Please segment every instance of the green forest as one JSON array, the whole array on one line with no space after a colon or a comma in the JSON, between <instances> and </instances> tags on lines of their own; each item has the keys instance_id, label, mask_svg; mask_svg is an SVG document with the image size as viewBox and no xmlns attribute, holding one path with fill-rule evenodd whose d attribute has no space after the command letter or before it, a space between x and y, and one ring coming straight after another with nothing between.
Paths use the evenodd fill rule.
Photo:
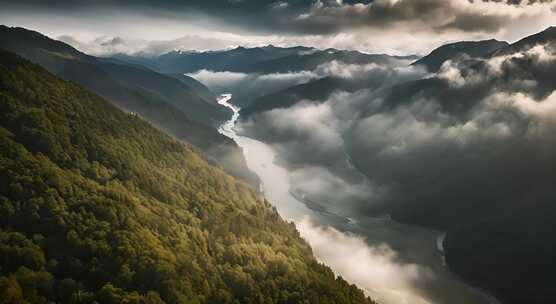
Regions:
<instances>
[{"instance_id":1,"label":"green forest","mask_svg":"<svg viewBox=\"0 0 556 304\"><path fill-rule=\"evenodd\" d=\"M96 95L73 83L59 79L42 68L8 52L0 50L0 303L304 303L373 303L361 290L337 276L326 266L316 261L308 244L300 237L293 224L283 221L274 208L262 199L250 186L227 175L220 169L212 166L190 146L171 138L135 116L124 113Z\"/></svg>"}]
</instances>

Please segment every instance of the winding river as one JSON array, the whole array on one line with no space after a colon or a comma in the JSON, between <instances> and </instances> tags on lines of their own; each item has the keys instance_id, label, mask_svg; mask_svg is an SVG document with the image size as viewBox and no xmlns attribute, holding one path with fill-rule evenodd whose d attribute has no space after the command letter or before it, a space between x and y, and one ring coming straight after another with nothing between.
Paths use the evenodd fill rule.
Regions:
<instances>
[{"instance_id":1,"label":"winding river","mask_svg":"<svg viewBox=\"0 0 556 304\"><path fill-rule=\"evenodd\" d=\"M235 125L239 117L239 108L231 103L232 95L221 95L217 103L234 111L233 117L219 128L220 133L234 140L243 150L249 169L256 173L262 181L261 190L267 200L276 207L282 217L295 223L302 236L310 243L317 258L331 267L336 274L357 285L373 298L384 304L415 304L436 303L459 304L495 304L499 301L476 289L462 282L445 267L442 245L444 234L439 232L419 227L397 223L388 218L349 218L312 208L300 197L291 193L289 185L289 172L274 163L276 154L272 147L260 141L240 135L236 132Z\"/></svg>"}]
</instances>

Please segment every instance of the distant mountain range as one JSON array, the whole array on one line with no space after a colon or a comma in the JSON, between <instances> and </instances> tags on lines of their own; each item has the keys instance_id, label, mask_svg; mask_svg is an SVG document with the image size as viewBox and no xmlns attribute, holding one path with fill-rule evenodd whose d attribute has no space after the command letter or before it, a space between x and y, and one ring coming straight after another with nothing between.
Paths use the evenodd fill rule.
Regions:
<instances>
[{"instance_id":1,"label":"distant mountain range","mask_svg":"<svg viewBox=\"0 0 556 304\"><path fill-rule=\"evenodd\" d=\"M224 167L232 174L258 187L258 178L248 170L241 150L233 141L217 132L216 127L230 116L231 112L217 104L215 96L202 84L190 77L182 75L164 75L139 65L89 56L62 42L51 39L39 33L21 28L12 28L0 25L0 47L9 50L45 67L50 71L61 77L78 83L111 101L117 106L127 111L135 112L143 118L176 137L184 140L205 151L208 158Z\"/></svg>"},{"instance_id":2,"label":"distant mountain range","mask_svg":"<svg viewBox=\"0 0 556 304\"><path fill-rule=\"evenodd\" d=\"M270 45L265 47L248 48L240 47L231 50L200 52L186 52L176 51L154 57L131 56L122 54L112 56L108 59L120 62L126 62L133 65L143 65L161 73L165 73L173 75L186 74L191 74L200 70L206 70L211 72L238 73L245 75L281 75L285 77L294 73L312 73L317 69L335 62L343 65L405 66L420 57L414 56L393 56L382 54L369 54L353 51L330 49L321 50L307 47L296 47L284 48ZM324 98L329 93L340 88L347 91L353 91L374 85L367 81L347 81L334 77L324 80L327 75L313 75L315 79L313 84L298 84L296 88L291 87L263 92L257 90L253 91L242 88L227 88L229 91L219 93L233 93L235 102L243 108L252 105L258 109L266 109L276 106L281 102L294 104L296 98L292 98L292 94L300 98ZM251 112L255 109L246 109L242 117L245 118ZM322 85L330 81L334 82L334 85L323 87Z\"/></svg>"},{"instance_id":3,"label":"distant mountain range","mask_svg":"<svg viewBox=\"0 0 556 304\"><path fill-rule=\"evenodd\" d=\"M315 80L308 83L299 85L257 98L251 102L243 109L241 118L245 120L255 113L259 113L277 108L285 108L290 107L302 100L311 100L316 101L325 99L332 93L339 90L350 92L356 91L362 89L375 89L383 84L379 81L370 81L365 79L357 81L332 77ZM412 63L414 67L423 66L431 73L438 72L443 62L465 56L470 63L481 58L487 57L496 51L508 46L508 43L495 40L487 40L483 41L470 41L460 42L444 45L434 50L428 55ZM338 56L333 59L345 63L363 64L371 62L371 58L376 58L372 62L388 66L397 66L400 64L399 59L407 59L414 58L414 56L402 57L393 57L382 55L365 55L371 57L366 57L361 54L355 54L348 52L344 53L340 52L340 54L352 54L352 56ZM397 95L403 94L398 91L393 93ZM355 58L366 58L366 60L358 60Z\"/></svg>"},{"instance_id":4,"label":"distant mountain range","mask_svg":"<svg viewBox=\"0 0 556 304\"><path fill-rule=\"evenodd\" d=\"M493 40L473 41L466 41L453 43L444 45L434 50L428 55L413 63L413 65L422 65L432 72L437 72L445 61L456 59L458 57L467 56L470 60L487 57L493 53L510 45L509 43L492 39Z\"/></svg>"},{"instance_id":5,"label":"distant mountain range","mask_svg":"<svg viewBox=\"0 0 556 304\"><path fill-rule=\"evenodd\" d=\"M336 60L346 63L361 64L388 64L402 60L417 60L417 56L393 56L378 54L366 54L361 52L332 49L321 50L307 47L299 47L283 48L270 45L265 47L248 48L240 47L231 50L203 52L184 52L176 51L154 57L144 57L119 54L112 57L126 62L144 65L162 73L191 73L203 69L214 71L225 71L247 73L282 73L314 70L318 65Z\"/></svg>"}]
</instances>

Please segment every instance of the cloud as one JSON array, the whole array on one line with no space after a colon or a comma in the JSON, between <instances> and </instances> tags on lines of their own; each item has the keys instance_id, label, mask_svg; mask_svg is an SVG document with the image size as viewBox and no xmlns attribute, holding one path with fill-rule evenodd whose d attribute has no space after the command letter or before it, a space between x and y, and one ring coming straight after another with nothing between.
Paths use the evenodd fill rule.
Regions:
<instances>
[{"instance_id":1,"label":"cloud","mask_svg":"<svg viewBox=\"0 0 556 304\"><path fill-rule=\"evenodd\" d=\"M5 3L0 16L6 24L26 27L44 32L54 37L69 35L80 41L92 41L109 33L117 37L134 40L145 40L135 46L134 51L152 52L178 48L186 50L198 45L199 49L221 49L233 45L252 46L271 43L282 46L301 44L323 48L332 47L373 52L385 52L397 54L424 53L441 44L456 40L482 39L492 36L501 40L514 40L524 35L538 31L554 23L556 4L552 1L523 1L509 5L504 1L430 0L324 1L193 1L99 1L48 1L25 0ZM98 53L109 53L100 49Z\"/></svg>"},{"instance_id":2,"label":"cloud","mask_svg":"<svg viewBox=\"0 0 556 304\"><path fill-rule=\"evenodd\" d=\"M296 225L302 237L308 241L318 259L327 263L338 274L348 281L356 284L370 296L382 303L389 304L424 304L431 303L424 295L417 291L414 285L424 277L433 277L432 271L419 265L413 264L400 264L397 260L397 253L386 244L370 247L364 239L356 235L341 232L332 228L322 228L314 225L306 218Z\"/></svg>"},{"instance_id":3,"label":"cloud","mask_svg":"<svg viewBox=\"0 0 556 304\"><path fill-rule=\"evenodd\" d=\"M534 18L542 16L553 7L552 2L536 2L529 5L508 5L498 2L471 2L463 0L376 0L371 3L335 6L316 5L307 13L298 16L297 21L306 26L323 30L336 31L347 28L402 27L410 31L434 30L440 32L447 30L470 31L479 31L492 33L500 30L512 22L524 18Z\"/></svg>"},{"instance_id":4,"label":"cloud","mask_svg":"<svg viewBox=\"0 0 556 304\"><path fill-rule=\"evenodd\" d=\"M81 51L90 54L100 56L109 56L115 54L124 54L142 56L155 56L174 51L195 51L226 50L236 47L245 43L245 39L232 35L214 35L210 36L188 35L169 40L156 40L134 39L119 37L101 36L91 39L79 39L70 35L60 35L57 39L71 45ZM258 42L252 45L258 45Z\"/></svg>"},{"instance_id":5,"label":"cloud","mask_svg":"<svg viewBox=\"0 0 556 304\"><path fill-rule=\"evenodd\" d=\"M511 135L510 126L503 122L494 122L489 119L492 115L485 114L484 109L476 109L477 116L459 123L455 118L441 112L437 102L429 100L419 100L408 106L402 106L391 112L374 114L359 121L354 129L356 140L364 146L366 150L378 155L389 156L407 155L421 149L428 149L435 146L451 145L460 147L495 141L497 139L506 138Z\"/></svg>"},{"instance_id":6,"label":"cloud","mask_svg":"<svg viewBox=\"0 0 556 304\"><path fill-rule=\"evenodd\" d=\"M330 210L344 214L376 214L392 212L395 217L444 228L465 223L469 210L479 210L487 215L506 206L515 208L537 200L555 199L550 181L556 180L556 175L545 165L552 162L556 150L555 125L556 83L552 75L556 72L556 49L553 44L529 46L512 54L501 54L488 59L459 58L444 64L436 76L405 68L370 65L355 65L333 62L320 66L315 73L333 75L351 80L363 77L367 89L355 92L336 92L322 100L305 100L288 109L279 109L263 113L242 124L246 133L262 139L276 147L285 165L291 168L293 177L291 184ZM364 172L367 179L357 177L358 172Z\"/></svg>"},{"instance_id":7,"label":"cloud","mask_svg":"<svg viewBox=\"0 0 556 304\"><path fill-rule=\"evenodd\" d=\"M253 130L257 137L270 138L273 142L283 144L276 147L281 153L282 157L286 158L291 163L302 162L324 163L331 164L336 162L343 154L343 141L340 135L337 131L339 121L337 121L330 107L326 104L314 104L306 102L287 109L277 109L264 113L259 117L242 125L241 128ZM309 160L306 158L310 155Z\"/></svg>"},{"instance_id":8,"label":"cloud","mask_svg":"<svg viewBox=\"0 0 556 304\"><path fill-rule=\"evenodd\" d=\"M411 60L405 60L393 61L388 64L350 64L335 60L319 65L313 72L323 77L331 76L354 82L360 82L365 84L361 86L370 89L375 89L379 87L387 87L399 83L405 82L422 78L428 75L427 70L421 66L410 66Z\"/></svg>"},{"instance_id":9,"label":"cloud","mask_svg":"<svg viewBox=\"0 0 556 304\"><path fill-rule=\"evenodd\" d=\"M381 205L385 204L384 197L390 191L387 186L380 186L371 182L354 167L349 156L346 152L344 137L359 120L362 113L376 110L380 105L380 101L370 101L370 96L381 89L397 83L418 79L429 74L420 67L404 67L369 64L359 65L333 61L317 67L313 73L322 77L328 76L339 77L351 83L361 83L366 89L354 92L336 91L323 100L300 100L292 107L275 109L250 116L247 121L242 121L238 127L243 133L255 138L261 138L278 152L280 164L290 169L291 173L290 186L295 190L306 195L308 199L315 201L330 212L347 216L358 214L363 206L365 210L374 209L382 213Z\"/></svg>"},{"instance_id":10,"label":"cloud","mask_svg":"<svg viewBox=\"0 0 556 304\"><path fill-rule=\"evenodd\" d=\"M386 67L373 63L365 65L353 64L345 64L336 60L323 64L317 67L316 72L323 75L331 75L342 78L346 78L351 79L362 76L362 74L367 74L375 72L386 69Z\"/></svg>"},{"instance_id":11,"label":"cloud","mask_svg":"<svg viewBox=\"0 0 556 304\"><path fill-rule=\"evenodd\" d=\"M366 179L360 176L356 176L336 171L332 169L320 166L304 166L290 170L290 178L292 190L302 194L311 201L317 203L328 212L347 217L357 217L358 204L371 204L379 199L388 190L375 187Z\"/></svg>"},{"instance_id":12,"label":"cloud","mask_svg":"<svg viewBox=\"0 0 556 304\"><path fill-rule=\"evenodd\" d=\"M214 93L232 93L235 100L240 101L253 99L257 97L272 93L285 88L317 79L320 76L310 71L304 71L289 73L262 74L254 73L249 74L245 73L227 72L216 72L203 69L194 73L187 74L209 87Z\"/></svg>"},{"instance_id":13,"label":"cloud","mask_svg":"<svg viewBox=\"0 0 556 304\"><path fill-rule=\"evenodd\" d=\"M550 134L556 132L555 116L556 84L551 77L556 69L555 50L552 45L534 45L529 48L507 55L501 55L469 65L458 62L446 62L436 78L447 84L431 86L432 81L421 81L413 84L417 89L398 96L395 102L387 97L376 99L383 106L376 106L356 122L351 130L343 135L355 164L377 185L389 185L394 196L390 198L395 216L447 227L465 223L469 210L481 210L485 215L494 212L503 206L509 210L536 201L552 200L555 196L550 184L556 177L545 165L553 161L553 154L556 150L556 142ZM403 91L403 86L396 89Z\"/></svg>"},{"instance_id":14,"label":"cloud","mask_svg":"<svg viewBox=\"0 0 556 304\"><path fill-rule=\"evenodd\" d=\"M556 90L543 100L536 100L523 93L510 94L504 93L499 93L488 97L485 101L486 106L491 111L497 111L503 109L512 109L518 111L519 114L523 115L533 122L526 131L524 135L527 137L534 138L540 141L554 144L554 140L551 140L551 136L556 129Z\"/></svg>"}]
</instances>

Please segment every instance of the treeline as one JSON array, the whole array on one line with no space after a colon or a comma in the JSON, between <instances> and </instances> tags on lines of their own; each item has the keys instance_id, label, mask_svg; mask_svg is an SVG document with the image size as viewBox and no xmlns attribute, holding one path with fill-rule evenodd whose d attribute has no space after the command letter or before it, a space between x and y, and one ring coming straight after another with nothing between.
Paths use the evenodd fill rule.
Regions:
<instances>
[{"instance_id":1,"label":"treeline","mask_svg":"<svg viewBox=\"0 0 556 304\"><path fill-rule=\"evenodd\" d=\"M372 303L359 289L333 274L330 269L315 260L307 243L301 239L294 226L283 221L272 207L260 199L254 190L208 164L188 146L165 135L137 117L121 112L99 97L73 83L64 81L12 53L0 51L0 303L361 303Z\"/></svg>"}]
</instances>

